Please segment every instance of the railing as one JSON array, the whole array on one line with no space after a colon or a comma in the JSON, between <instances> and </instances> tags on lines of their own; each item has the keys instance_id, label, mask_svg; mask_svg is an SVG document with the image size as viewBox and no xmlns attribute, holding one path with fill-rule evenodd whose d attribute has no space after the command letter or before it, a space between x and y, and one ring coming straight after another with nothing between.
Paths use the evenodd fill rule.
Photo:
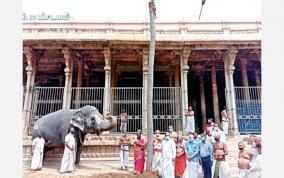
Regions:
<instances>
[{"instance_id":1,"label":"railing","mask_svg":"<svg viewBox=\"0 0 284 178\"><path fill-rule=\"evenodd\" d=\"M153 90L153 129L154 131L158 129L162 132L167 132L169 125L173 126L175 130L180 130L182 122L181 117L181 108L180 104L181 98L181 87L155 87ZM127 132L136 132L137 130L142 128L142 88L111 88L111 113L118 117L118 124L113 132L120 132L121 120L120 114L122 113L122 110L125 110L128 116Z\"/></svg>"},{"instance_id":2,"label":"railing","mask_svg":"<svg viewBox=\"0 0 284 178\"><path fill-rule=\"evenodd\" d=\"M101 114L102 112L103 114L103 103L104 91L104 87L72 87L71 102L71 108L73 109L77 109L87 105L95 106Z\"/></svg>"},{"instance_id":3,"label":"railing","mask_svg":"<svg viewBox=\"0 0 284 178\"><path fill-rule=\"evenodd\" d=\"M180 104L181 100L181 87L155 87L153 90L153 130L159 129L162 133L168 130L169 125L173 126L175 130L181 130L181 108ZM139 129L142 129L142 87L132 88L117 88L111 88L110 97L110 113L118 117L118 125L111 131L115 133L120 132L121 120L120 114L125 110L128 116L128 120L127 131L131 133L135 132ZM32 108L30 122L30 128L32 128L33 124L38 118L55 111L62 109L63 99L64 87L35 87L32 93ZM104 88L84 87L76 88L78 87L72 87L71 94L71 108L80 108L86 105L91 105L96 107L102 114L103 110L103 104Z\"/></svg>"},{"instance_id":4,"label":"railing","mask_svg":"<svg viewBox=\"0 0 284 178\"><path fill-rule=\"evenodd\" d=\"M261 132L261 87L235 87L236 107L237 119L239 132L242 134L260 134Z\"/></svg>"},{"instance_id":5,"label":"railing","mask_svg":"<svg viewBox=\"0 0 284 178\"><path fill-rule=\"evenodd\" d=\"M30 122L30 128L32 128L34 122L39 118L45 115L58 110L62 109L63 101L63 99L64 87L35 87L35 89L33 92L31 119L30 117L31 124Z\"/></svg>"},{"instance_id":6,"label":"railing","mask_svg":"<svg viewBox=\"0 0 284 178\"><path fill-rule=\"evenodd\" d=\"M118 119L116 128L112 131L115 132L120 132L121 120L120 114L122 113L122 109L123 111L124 109L128 116L127 119L128 119L127 128L127 132L136 132L137 130L142 128L142 87L138 87L124 88L113 87L112 89L111 87L111 94L110 111L115 117L116 115Z\"/></svg>"},{"instance_id":7,"label":"railing","mask_svg":"<svg viewBox=\"0 0 284 178\"><path fill-rule=\"evenodd\" d=\"M153 129L156 130L158 129L162 132L166 132L168 129L169 125L172 125L175 130L180 130L182 129L181 125L182 120L181 113L181 88L179 87L155 87L153 90Z\"/></svg>"}]
</instances>

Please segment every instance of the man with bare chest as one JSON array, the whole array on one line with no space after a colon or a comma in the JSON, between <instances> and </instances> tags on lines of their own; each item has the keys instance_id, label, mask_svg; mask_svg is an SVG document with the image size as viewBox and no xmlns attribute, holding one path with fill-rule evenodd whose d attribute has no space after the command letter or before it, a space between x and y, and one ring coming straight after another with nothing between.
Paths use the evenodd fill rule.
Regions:
<instances>
[{"instance_id":1,"label":"man with bare chest","mask_svg":"<svg viewBox=\"0 0 284 178\"><path fill-rule=\"evenodd\" d=\"M213 145L213 155L214 159L212 169L213 178L229 178L230 174L230 171L227 160L225 159L228 154L228 152L227 145L223 142L220 141L220 135L218 134L217 133L214 137L216 142Z\"/></svg>"},{"instance_id":2,"label":"man with bare chest","mask_svg":"<svg viewBox=\"0 0 284 178\"><path fill-rule=\"evenodd\" d=\"M239 177L242 178L246 178L247 174L247 170L249 169L249 164L251 157L248 151L245 150L245 144L243 142L239 142L238 147L240 151L239 152L238 169L239 167Z\"/></svg>"}]
</instances>

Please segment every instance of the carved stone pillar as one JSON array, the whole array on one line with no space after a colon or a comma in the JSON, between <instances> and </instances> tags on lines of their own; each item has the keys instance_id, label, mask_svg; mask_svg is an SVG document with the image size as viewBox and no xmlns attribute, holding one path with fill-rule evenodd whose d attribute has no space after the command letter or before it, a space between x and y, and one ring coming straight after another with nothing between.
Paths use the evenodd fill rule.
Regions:
<instances>
[{"instance_id":1,"label":"carved stone pillar","mask_svg":"<svg viewBox=\"0 0 284 178\"><path fill-rule=\"evenodd\" d=\"M35 55L32 49L33 48L27 47L24 48L24 52L28 64L26 68L27 74L26 91L24 104L23 109L23 125L24 123L23 129L24 135L27 135L29 130L31 116L32 102L32 98L34 86L35 76L36 64L36 60Z\"/></svg>"},{"instance_id":2,"label":"carved stone pillar","mask_svg":"<svg viewBox=\"0 0 284 178\"><path fill-rule=\"evenodd\" d=\"M230 127L230 134L233 135L238 134L238 127L236 115L236 114L235 93L234 88L233 74L235 69L234 64L236 55L238 51L237 49L233 48L229 48L229 50L225 53L223 57L224 63L225 76L226 90L226 100L228 111L228 115L230 119L231 126Z\"/></svg>"},{"instance_id":3,"label":"carved stone pillar","mask_svg":"<svg viewBox=\"0 0 284 178\"><path fill-rule=\"evenodd\" d=\"M112 66L111 81L111 85L112 87L116 87L117 85L117 80L116 80L118 75L118 71L116 69L116 61L112 61L111 66Z\"/></svg>"},{"instance_id":4,"label":"carved stone pillar","mask_svg":"<svg viewBox=\"0 0 284 178\"><path fill-rule=\"evenodd\" d=\"M72 82L73 64L73 60L71 56L71 50L69 49L63 49L62 52L64 56L66 66L64 70L65 74L65 83L63 99L63 109L67 109L70 108L71 100L71 92Z\"/></svg>"},{"instance_id":5,"label":"carved stone pillar","mask_svg":"<svg viewBox=\"0 0 284 178\"><path fill-rule=\"evenodd\" d=\"M206 121L206 106L205 97L204 82L203 72L200 71L199 74L199 80L200 92L201 108L202 125L202 129L204 125L205 125Z\"/></svg>"},{"instance_id":6,"label":"carved stone pillar","mask_svg":"<svg viewBox=\"0 0 284 178\"><path fill-rule=\"evenodd\" d=\"M221 123L220 120L219 106L218 95L217 81L216 74L216 67L214 61L213 62L211 68L211 74L212 90L213 103L214 115L214 121L219 124Z\"/></svg>"},{"instance_id":7,"label":"carved stone pillar","mask_svg":"<svg viewBox=\"0 0 284 178\"><path fill-rule=\"evenodd\" d=\"M188 89L187 76L189 68L188 63L187 65L189 55L190 55L191 50L189 49L184 49L182 52L180 60L181 68L181 80L182 98L182 128L184 129L186 126L186 119L185 115L188 109Z\"/></svg>"},{"instance_id":8,"label":"carved stone pillar","mask_svg":"<svg viewBox=\"0 0 284 178\"><path fill-rule=\"evenodd\" d=\"M104 97L104 102L103 109L104 113L110 113L110 93L111 77L111 53L109 48L105 48L104 51L105 67L104 66L105 74L105 80Z\"/></svg>"},{"instance_id":9,"label":"carved stone pillar","mask_svg":"<svg viewBox=\"0 0 284 178\"><path fill-rule=\"evenodd\" d=\"M80 86L81 87L82 87L82 83L83 67L83 60L81 59L79 59L77 65L78 63L77 79L77 83L76 98L76 103L75 108L80 108L81 92Z\"/></svg>"},{"instance_id":10,"label":"carved stone pillar","mask_svg":"<svg viewBox=\"0 0 284 178\"><path fill-rule=\"evenodd\" d=\"M147 133L147 100L148 88L147 90L148 84L147 86L148 78L148 68L149 52L148 48L143 48L143 80L143 84L142 101L142 133L145 134Z\"/></svg>"},{"instance_id":11,"label":"carved stone pillar","mask_svg":"<svg viewBox=\"0 0 284 178\"><path fill-rule=\"evenodd\" d=\"M245 99L249 99L249 92L248 88L249 86L247 72L247 59L243 58L241 60L241 64L242 78L242 82L244 89L244 95Z\"/></svg>"},{"instance_id":12,"label":"carved stone pillar","mask_svg":"<svg viewBox=\"0 0 284 178\"><path fill-rule=\"evenodd\" d=\"M175 75L174 73L175 81L175 87L180 87L180 82L179 71L179 67L177 63L175 66Z\"/></svg>"},{"instance_id":13,"label":"carved stone pillar","mask_svg":"<svg viewBox=\"0 0 284 178\"><path fill-rule=\"evenodd\" d=\"M256 69L258 70L255 70L255 74L256 86L261 86L261 74L260 69Z\"/></svg>"}]
</instances>

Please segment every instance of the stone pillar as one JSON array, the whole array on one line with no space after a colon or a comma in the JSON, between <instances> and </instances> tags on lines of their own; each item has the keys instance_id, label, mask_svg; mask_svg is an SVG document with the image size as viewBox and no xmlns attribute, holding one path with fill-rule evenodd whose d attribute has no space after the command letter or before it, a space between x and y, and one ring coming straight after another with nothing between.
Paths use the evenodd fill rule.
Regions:
<instances>
[{"instance_id":1,"label":"stone pillar","mask_svg":"<svg viewBox=\"0 0 284 178\"><path fill-rule=\"evenodd\" d=\"M105 67L104 66L105 74L105 80L104 97L104 102L103 109L104 113L110 113L110 98L111 100L110 93L111 77L111 55L110 48L105 48L104 51Z\"/></svg>"},{"instance_id":2,"label":"stone pillar","mask_svg":"<svg viewBox=\"0 0 284 178\"><path fill-rule=\"evenodd\" d=\"M26 91L24 104L23 109L23 131L24 135L27 135L29 130L31 116L32 102L32 98L34 86L35 76L36 65L36 61L34 53L31 47L26 47L24 48L24 52L28 64L26 68L27 74Z\"/></svg>"},{"instance_id":3,"label":"stone pillar","mask_svg":"<svg viewBox=\"0 0 284 178\"><path fill-rule=\"evenodd\" d=\"M248 88L249 86L247 72L247 67L246 69L247 63L247 59L243 58L241 60L241 64L242 78L242 82L244 89L244 95L245 99L249 99L249 92Z\"/></svg>"},{"instance_id":4,"label":"stone pillar","mask_svg":"<svg viewBox=\"0 0 284 178\"><path fill-rule=\"evenodd\" d=\"M180 87L180 83L179 72L179 68L178 64L176 65L175 66L175 75L174 73L175 81L175 87Z\"/></svg>"},{"instance_id":5,"label":"stone pillar","mask_svg":"<svg viewBox=\"0 0 284 178\"><path fill-rule=\"evenodd\" d=\"M83 61L84 60L80 59L78 61L78 65L77 80L77 87L78 89L76 91L76 103L75 108L80 108L81 92L80 86L81 88L82 86L82 82L83 66Z\"/></svg>"},{"instance_id":6,"label":"stone pillar","mask_svg":"<svg viewBox=\"0 0 284 178\"><path fill-rule=\"evenodd\" d=\"M147 91L148 84L147 86L148 78L148 68L149 52L148 48L143 48L143 80L143 84L142 101L142 133L145 134L147 133L147 98L148 90Z\"/></svg>"},{"instance_id":7,"label":"stone pillar","mask_svg":"<svg viewBox=\"0 0 284 178\"><path fill-rule=\"evenodd\" d=\"M233 135L238 134L238 127L236 115L236 114L235 93L234 88L233 74L235 69L234 64L236 55L238 51L236 48L229 48L227 52L224 55L224 67L225 73L226 93L226 97L228 112L228 116L230 119L231 126L230 127L230 134Z\"/></svg>"},{"instance_id":8,"label":"stone pillar","mask_svg":"<svg viewBox=\"0 0 284 178\"><path fill-rule=\"evenodd\" d=\"M116 81L118 75L119 75L117 70L116 69L116 61L112 61L111 66L112 66L111 81L111 85L112 87L116 87L117 83L117 79Z\"/></svg>"},{"instance_id":9,"label":"stone pillar","mask_svg":"<svg viewBox=\"0 0 284 178\"><path fill-rule=\"evenodd\" d=\"M261 74L260 69L256 69L258 70L255 70L255 74L256 86L261 86Z\"/></svg>"},{"instance_id":10,"label":"stone pillar","mask_svg":"<svg viewBox=\"0 0 284 178\"><path fill-rule=\"evenodd\" d=\"M188 63L187 65L189 55L190 55L191 50L189 49L183 49L180 61L181 67L181 81L182 99L182 128L185 129L186 125L186 117L185 115L188 109L188 89L187 76L189 68Z\"/></svg>"},{"instance_id":11,"label":"stone pillar","mask_svg":"<svg viewBox=\"0 0 284 178\"><path fill-rule=\"evenodd\" d=\"M71 50L69 49L63 49L62 52L64 56L66 68L64 69L65 75L65 83L63 99L63 109L67 109L70 108L71 100L71 93L72 81L73 65L73 61L71 57Z\"/></svg>"},{"instance_id":12,"label":"stone pillar","mask_svg":"<svg viewBox=\"0 0 284 178\"><path fill-rule=\"evenodd\" d=\"M201 71L199 77L200 92L201 108L202 125L202 129L206 122L206 105L205 98L204 83L204 79L203 74Z\"/></svg>"},{"instance_id":13,"label":"stone pillar","mask_svg":"<svg viewBox=\"0 0 284 178\"><path fill-rule=\"evenodd\" d=\"M220 120L219 106L218 95L217 81L216 72L216 67L214 61L213 62L211 68L211 74L212 90L213 103L214 115L214 121L219 124L221 123Z\"/></svg>"}]
</instances>

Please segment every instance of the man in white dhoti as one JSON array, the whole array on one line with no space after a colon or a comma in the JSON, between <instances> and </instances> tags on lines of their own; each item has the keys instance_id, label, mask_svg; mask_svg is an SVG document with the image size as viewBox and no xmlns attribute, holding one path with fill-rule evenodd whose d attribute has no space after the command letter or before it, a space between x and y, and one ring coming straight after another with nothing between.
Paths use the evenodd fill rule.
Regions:
<instances>
[{"instance_id":1,"label":"man in white dhoti","mask_svg":"<svg viewBox=\"0 0 284 178\"><path fill-rule=\"evenodd\" d=\"M185 145L186 159L186 168L184 173L184 177L187 178L198 178L199 160L200 157L199 152L199 145L194 141L194 137L191 133L189 136L189 140L188 141Z\"/></svg>"},{"instance_id":2,"label":"man in white dhoti","mask_svg":"<svg viewBox=\"0 0 284 178\"><path fill-rule=\"evenodd\" d=\"M160 177L162 172L161 173L162 156L162 151L161 146L162 148L162 142L163 140L159 130L157 130L156 133L153 138L154 143L153 150L153 155L152 168L152 172L155 172L159 174Z\"/></svg>"},{"instance_id":3,"label":"man in white dhoti","mask_svg":"<svg viewBox=\"0 0 284 178\"><path fill-rule=\"evenodd\" d=\"M127 170L129 159L129 147L130 141L128 137L127 136L126 131L124 131L122 136L119 141L120 149L120 158L121 170L125 169Z\"/></svg>"},{"instance_id":4,"label":"man in white dhoti","mask_svg":"<svg viewBox=\"0 0 284 178\"><path fill-rule=\"evenodd\" d=\"M65 147L63 156L60 169L60 173L70 173L74 171L75 169L75 155L76 151L75 144L75 140L74 136L75 130L74 128L70 128L69 132L65 137Z\"/></svg>"},{"instance_id":5,"label":"man in white dhoti","mask_svg":"<svg viewBox=\"0 0 284 178\"><path fill-rule=\"evenodd\" d=\"M45 141L43 137L40 134L39 136L35 138L32 142L32 156L31 169L32 171L36 171L41 170L42 166L43 157L43 153Z\"/></svg>"},{"instance_id":6,"label":"man in white dhoti","mask_svg":"<svg viewBox=\"0 0 284 178\"><path fill-rule=\"evenodd\" d=\"M186 127L185 131L190 134L191 134L195 133L195 125L194 112L192 108L192 107L191 105L188 109L188 111L186 115Z\"/></svg>"},{"instance_id":7,"label":"man in white dhoti","mask_svg":"<svg viewBox=\"0 0 284 178\"><path fill-rule=\"evenodd\" d=\"M170 138L170 134L168 133L166 133L165 140L163 140L162 145L162 178L173 178L175 177L174 170L174 166L176 154L176 149L175 142L171 139Z\"/></svg>"},{"instance_id":8,"label":"man in white dhoti","mask_svg":"<svg viewBox=\"0 0 284 178\"><path fill-rule=\"evenodd\" d=\"M225 143L220 141L220 136L219 134L215 134L214 138L216 142L213 145L213 156L214 158L212 168L212 177L215 178L229 178L230 176L230 169L228 165L228 163L226 159L226 155L228 155L228 151L227 146Z\"/></svg>"},{"instance_id":9,"label":"man in white dhoti","mask_svg":"<svg viewBox=\"0 0 284 178\"><path fill-rule=\"evenodd\" d=\"M262 168L262 160L261 147L261 143L257 143L256 145L257 153L255 154L254 155L251 160L249 164L250 167L247 172L247 178L261 178L262 176L262 172L261 174Z\"/></svg>"},{"instance_id":10,"label":"man in white dhoti","mask_svg":"<svg viewBox=\"0 0 284 178\"><path fill-rule=\"evenodd\" d=\"M225 106L222 111L221 114L222 120L222 124L221 122L222 126L222 129L228 138L229 123L229 119L227 113L227 107Z\"/></svg>"}]
</instances>

